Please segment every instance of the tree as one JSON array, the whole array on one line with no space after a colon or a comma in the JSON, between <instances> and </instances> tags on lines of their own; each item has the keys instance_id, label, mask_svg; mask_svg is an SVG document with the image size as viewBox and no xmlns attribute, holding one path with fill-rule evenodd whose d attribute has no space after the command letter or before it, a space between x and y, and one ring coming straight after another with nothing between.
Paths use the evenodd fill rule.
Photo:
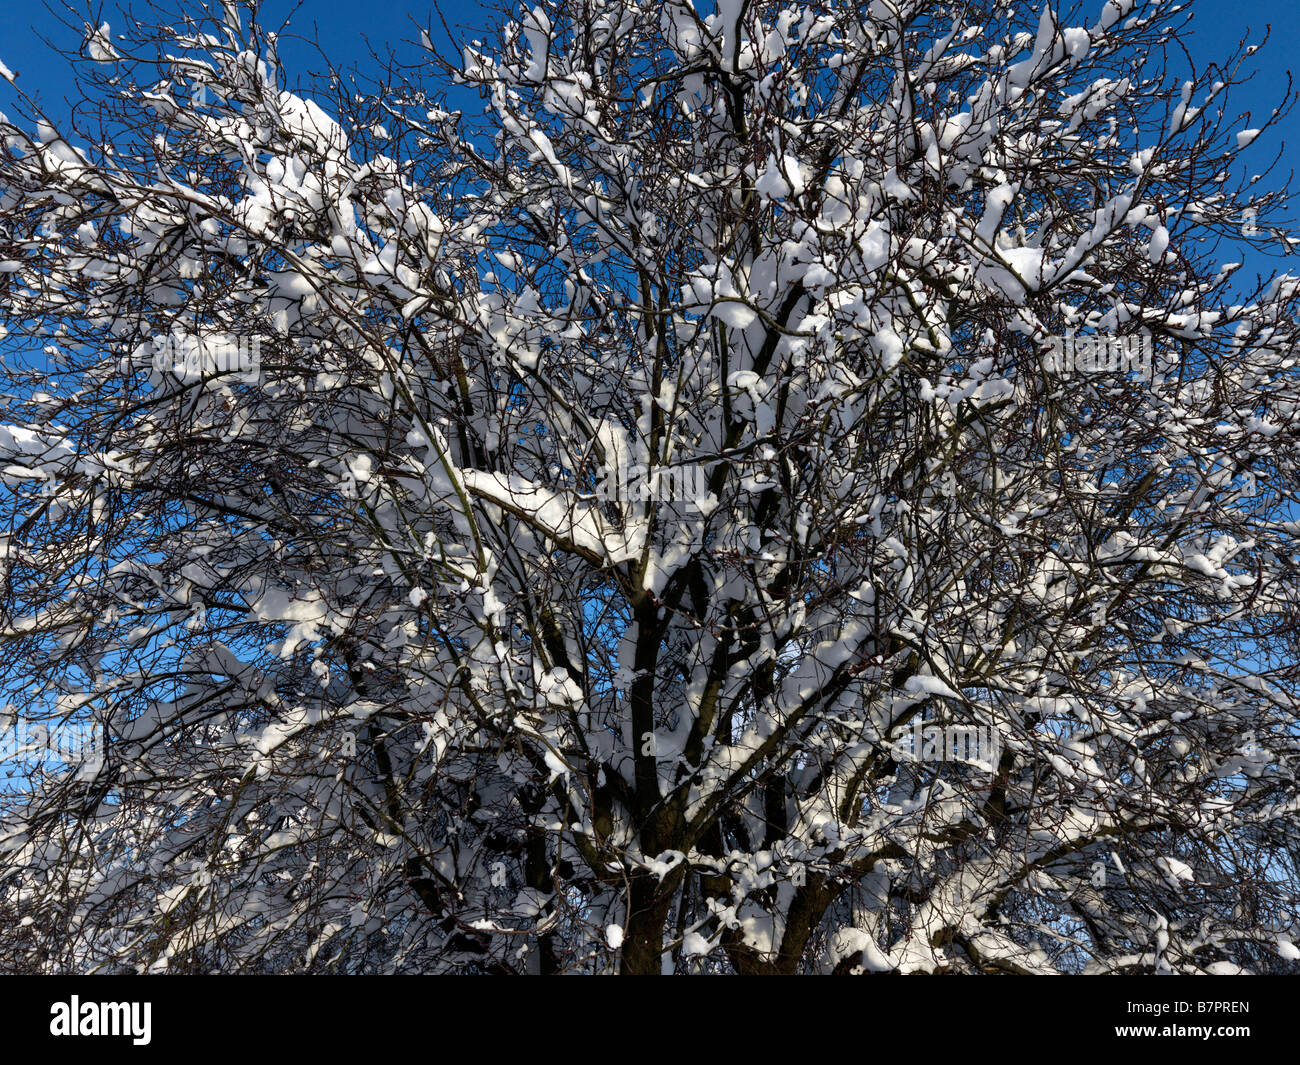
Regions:
<instances>
[{"instance_id":1,"label":"tree","mask_svg":"<svg viewBox=\"0 0 1300 1065\"><path fill-rule=\"evenodd\" d=\"M1180 82L1162 63L1188 25L1176 6L1120 0L1070 12L988 0L781 4L770 0L543 0L447 60L425 32L422 62L367 84L330 69L311 92L289 92L274 34L233 4L116 34L87 20L79 123L64 133L28 99L0 125L0 250L10 386L2 442L8 518L0 654L15 713L94 730L90 754L30 764L31 780L3 794L0 956L10 968L77 971L1252 972L1294 969L1297 932L1297 459L1296 278L1280 274L1241 294L1222 242L1292 249L1282 218L1290 193L1238 179L1239 155L1287 111L1241 131L1225 101L1249 50ZM480 118L449 109L453 80L485 102Z\"/></svg>"}]
</instances>

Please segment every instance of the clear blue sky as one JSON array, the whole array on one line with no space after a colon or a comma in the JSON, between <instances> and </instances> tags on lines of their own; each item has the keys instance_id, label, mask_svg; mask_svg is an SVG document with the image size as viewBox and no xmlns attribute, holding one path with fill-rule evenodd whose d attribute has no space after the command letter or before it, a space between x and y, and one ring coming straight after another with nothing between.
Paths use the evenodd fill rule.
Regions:
<instances>
[{"instance_id":1,"label":"clear blue sky","mask_svg":"<svg viewBox=\"0 0 1300 1065\"><path fill-rule=\"evenodd\" d=\"M1189 43L1198 63L1225 53L1249 26L1256 34L1270 24L1274 32L1270 45L1258 54L1259 76L1240 96L1242 106L1265 110L1275 101L1289 69L1300 73L1295 44L1300 40L1300 0L1190 0L1197 28ZM291 21L293 30L307 37L317 32L328 53L339 62L355 61L365 65L367 39L378 48L414 38L412 18L423 24L434 9L429 0L379 0L365 3L354 0L304 0ZM76 42L45 8L43 0L0 0L0 60L21 73L23 85L58 97L69 87L66 74L42 48L40 35L55 36L67 45ZM474 27L482 24L488 13L476 0L443 0L442 9L450 24ZM293 9L289 0L265 0L263 23L276 24ZM117 24L116 2L103 5L104 17ZM1297 144L1291 154L1300 162L1300 118L1295 118ZM1088 0L1083 11L1100 10L1102 0ZM1037 10L1042 0L1027 0L1026 7ZM282 58L292 60L293 50L282 47ZM176 8L186 8L188 0L171 0Z\"/></svg>"},{"instance_id":2,"label":"clear blue sky","mask_svg":"<svg viewBox=\"0 0 1300 1065\"><path fill-rule=\"evenodd\" d=\"M1261 125L1285 91L1288 72L1294 72L1300 83L1300 64L1296 47L1300 39L1300 0L1191 0L1195 28L1186 42L1197 65L1226 56L1249 29L1252 42L1257 42L1267 26L1273 28L1270 42L1254 56L1256 77L1230 97L1234 112L1254 111L1253 118L1237 128ZM369 64L368 44L382 53L389 44L410 61L419 58L412 41L419 35L414 23L440 25L429 0L304 0L292 18L291 31L306 37L318 37L327 54L341 67L355 63L364 70ZM45 49L40 36L48 35L68 47L75 47L78 39L46 10L43 0L0 0L0 61L20 74L20 83L29 92L37 92L54 115L65 112L59 101L72 89L65 63ZM1277 171L1264 182L1277 185L1292 169L1300 175L1300 112L1297 108L1278 135L1256 140L1250 164L1262 170L1284 140L1285 150ZM451 26L482 27L490 14L477 0L443 0L442 11ZM282 38L280 54L291 79L318 66L313 50ZM265 25L277 25L293 8L292 0L265 0L262 19ZM1280 257L1268 259L1248 255L1243 276L1259 271L1267 273L1284 265ZM103 17L116 27L122 23L117 1L103 5ZM1081 7L1090 23L1103 0L1088 0ZM0 110L4 110L10 87L0 81ZM173 0L167 5L183 9L193 0ZM1038 10L1043 0L1026 0L1027 9ZM1295 271L1295 256L1285 266Z\"/></svg>"}]
</instances>

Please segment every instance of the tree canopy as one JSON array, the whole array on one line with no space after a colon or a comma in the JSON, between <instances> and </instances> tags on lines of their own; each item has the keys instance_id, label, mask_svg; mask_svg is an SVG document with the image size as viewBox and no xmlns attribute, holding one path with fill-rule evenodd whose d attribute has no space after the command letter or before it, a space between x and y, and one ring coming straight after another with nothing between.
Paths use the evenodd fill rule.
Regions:
<instances>
[{"instance_id":1,"label":"tree canopy","mask_svg":"<svg viewBox=\"0 0 1300 1065\"><path fill-rule=\"evenodd\" d=\"M12 714L94 736L86 757L28 763L29 778L0 793L0 964L13 971L978 973L1283 972L1300 960L1297 491L1297 276L1243 283L1225 248L1294 246L1283 219L1290 192L1246 177L1238 155L1267 142L1290 103L1246 130L1227 103L1250 49L1181 78L1183 9L1162 0L1037 7L1003 1L539 0L448 56L430 27L419 64L390 63L367 80L332 69L294 92L256 7L231 3L114 29L88 20L75 60L85 99L62 129L13 84L18 110L0 118L0 304L7 389L0 432L0 668ZM1071 352L1155 352L1149 365L1051 360L1068 337Z\"/></svg>"}]
</instances>

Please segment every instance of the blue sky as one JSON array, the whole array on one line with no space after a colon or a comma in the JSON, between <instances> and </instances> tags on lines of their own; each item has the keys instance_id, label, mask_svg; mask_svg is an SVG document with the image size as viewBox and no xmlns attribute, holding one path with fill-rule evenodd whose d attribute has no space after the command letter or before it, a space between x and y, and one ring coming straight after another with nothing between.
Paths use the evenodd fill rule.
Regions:
<instances>
[{"instance_id":1,"label":"blue sky","mask_svg":"<svg viewBox=\"0 0 1300 1065\"><path fill-rule=\"evenodd\" d=\"M1240 93L1241 106L1263 112L1271 107L1285 85L1287 70L1300 72L1294 45L1300 37L1300 4L1294 0L1191 0L1196 29L1188 42L1193 58L1200 63L1223 54L1250 28L1253 40L1270 24L1274 32L1270 45L1257 54L1259 73L1254 82ZM429 0L381 0L377 3L358 3L354 0L304 0L292 17L291 28L307 38L317 34L326 51L339 62L367 63L367 40L378 49L416 37L413 21L438 23ZM25 86L56 98L70 87L66 72L40 42L44 34L68 46L76 41L45 7L45 0L5 0L0 5L0 60L19 73ZM443 0L441 8L451 26L481 27L490 14L485 6L470 0ZM288 0L265 0L263 22L269 25L281 21L295 6ZM1300 163L1300 116L1292 119L1297 143L1287 154ZM114 22L116 4L104 4L104 17ZM282 45L282 57L292 62L295 49ZM1088 0L1082 10L1100 9L1101 0ZM174 0L177 8L189 7L194 0ZM310 62L308 49L297 52L304 63ZM1038 0L1029 0L1027 7L1037 9ZM408 44L407 55L416 54Z\"/></svg>"},{"instance_id":2,"label":"blue sky","mask_svg":"<svg viewBox=\"0 0 1300 1065\"><path fill-rule=\"evenodd\" d=\"M1230 97L1231 113L1252 112L1237 128L1261 125L1286 91L1288 74L1294 72L1300 84L1300 67L1295 46L1300 39L1300 0L1189 0L1194 15L1193 30L1184 42L1197 66L1226 57L1244 35L1255 44L1271 26L1271 39L1253 58L1254 78ZM262 22L274 26L293 12L289 33L317 40L337 65L374 69L368 49L382 53L391 45L400 57L413 62L421 55L414 42L422 25L441 26L430 0L384 0L368 3L346 0L305 0L294 10L293 0L264 0ZM45 8L45 0L0 0L0 61L19 73L19 82L28 93L38 93L47 109L56 116L67 113L61 101L73 88L66 63L41 43L43 35L66 47L76 48L78 37ZM1282 183L1291 171L1300 172L1300 108L1286 119L1284 127L1256 140L1246 160L1252 173L1265 169L1280 147L1283 153L1276 170L1261 183L1267 187ZM471 0L442 0L442 13L452 27L479 29L493 16L488 6ZM282 35L279 54L291 79L319 68L319 55L307 44ZM1281 255L1237 254L1221 247L1220 257L1244 258L1246 267L1236 278L1243 284L1254 274L1296 268L1296 258L1285 261ZM1072 22L1092 21L1103 0L1084 0ZM103 18L120 27L119 3L103 4ZM0 110L4 110L12 90L0 80ZM196 6L196 0L173 0L170 5L182 10ZM1042 0L1025 0L1027 9L1038 10ZM474 107L477 103L468 97L452 105Z\"/></svg>"}]
</instances>

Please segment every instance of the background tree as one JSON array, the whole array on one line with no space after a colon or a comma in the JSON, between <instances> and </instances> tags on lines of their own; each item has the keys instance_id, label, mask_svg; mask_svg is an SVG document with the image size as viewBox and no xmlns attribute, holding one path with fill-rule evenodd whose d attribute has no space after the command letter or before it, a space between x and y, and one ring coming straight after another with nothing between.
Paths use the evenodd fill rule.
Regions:
<instances>
[{"instance_id":1,"label":"background tree","mask_svg":"<svg viewBox=\"0 0 1300 1065\"><path fill-rule=\"evenodd\" d=\"M1237 153L1286 113L1243 131L1224 103L1243 55L1180 82L1161 66L1185 26L1174 5L1116 0L1071 11L995 1L822 3L545 0L453 58L390 66L375 85L331 71L308 93L289 92L273 34L233 3L116 33L89 18L78 57L86 102L64 132L28 100L0 125L0 267L9 337L0 659L12 706L30 719L95 729L98 757L32 766L32 780L3 796L0 955L12 969L202 971L1238 972L1293 968L1297 929L1296 326L1297 279L1283 274L1241 294L1217 249L1223 237L1289 248L1285 193L1234 182ZM1156 379L1043 362L1055 337L1147 339L1160 358ZM961 761L909 746L918 726L986 729L997 745ZM481 117L448 110L448 78L482 95Z\"/></svg>"}]
</instances>

